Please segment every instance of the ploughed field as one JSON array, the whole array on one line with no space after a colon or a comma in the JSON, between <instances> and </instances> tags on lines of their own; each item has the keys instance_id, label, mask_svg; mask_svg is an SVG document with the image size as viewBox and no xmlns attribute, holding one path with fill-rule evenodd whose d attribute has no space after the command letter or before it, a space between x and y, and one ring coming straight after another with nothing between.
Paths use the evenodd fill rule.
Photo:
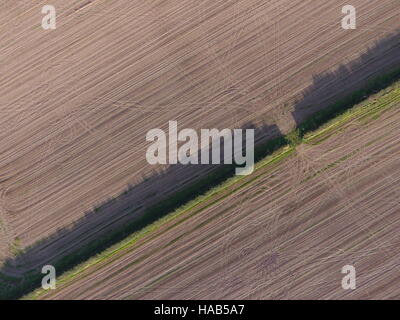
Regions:
<instances>
[{"instance_id":1,"label":"ploughed field","mask_svg":"<svg viewBox=\"0 0 400 320\"><path fill-rule=\"evenodd\" d=\"M209 166L190 168L180 166L170 169L149 165L146 160L146 132L154 128L166 129L170 120L177 120L179 128L239 128L248 123L275 125L285 133L302 119L344 93L350 92L369 77L391 67L399 58L395 37L379 49L379 59L364 59L355 76L345 72L339 82L332 79L320 86L302 103L303 92L319 80L315 76L334 71L355 60L378 41L387 38L400 27L398 1L385 0L379 1L353 0L358 13L357 30L343 30L340 25L341 9L346 1L283 0L277 1L158 1L69 1L53 0L57 13L57 30L42 30L40 11L45 2L4 0L0 12L0 261L12 260L1 271L7 275L17 276L62 256L132 219L150 205L210 170ZM362 203L364 193L357 193L364 186L372 187L371 183L390 183L377 177L394 166L387 161L371 167L359 167L363 181L350 180L356 193L342 192L346 179L338 166L330 173L332 188L322 182L313 199L309 190L301 197L301 190L274 201L273 196L293 185L297 188L318 187L312 183L296 185L305 169L321 165L309 154L317 152L322 161L330 161L318 149L306 147L276 179L269 177L260 185L251 187L263 193L249 205L242 196L231 197L237 205L209 209L204 216L197 216L193 223L226 209L217 223L205 226L210 235L200 240L201 232L195 230L184 243L177 242L159 256L152 254L150 262L127 272L132 281L125 283L123 273L118 273L120 285L105 287L106 280L96 287L96 281L105 278L95 272L92 290L85 285L74 296L120 297L125 294L143 297L211 296L222 292L220 275L230 275L231 291L224 291L226 296L260 295L260 288L243 292L244 280L257 285L251 278L258 274L240 262L240 268L221 258L237 259L248 246L265 244L272 249L280 238L290 239L289 221L296 215L297 223L303 222L302 214L309 216L307 224L326 217L348 220L363 225L349 198L353 197L368 209L374 195L378 204L382 199L376 191ZM266 258L283 263L293 272L298 251L315 245L316 250L306 250L307 259L313 262L320 252L321 239L298 233L301 240L287 244L286 253L269 252L270 258L256 250L244 255L249 262ZM172 271L155 290L142 291L160 272ZM84 214L124 192L129 184L136 187L102 209L97 209L87 219ZM269 223L277 229L271 234L260 229L254 234L251 221L257 224ZM290 215L273 213L272 203L285 206ZM378 144L385 156L393 156L397 149ZM188 245L166 261L174 247ZM131 254L139 255L155 246L150 244ZM335 247L340 255L341 246L327 240L326 246ZM174 286L191 288L191 292L174 290ZM262 215L255 206L259 200L263 204ZM335 198L342 194L348 200L338 203ZM332 260L320 259L320 269ZM127 256L118 262L119 266L133 258ZM123 286L136 284L136 289L123 290ZM277 127L263 137L278 134ZM188 273L173 271L180 267L188 269ZM29 256L20 255L25 250L31 250ZM346 138L342 143L358 143ZM191 260L196 247L196 260Z\"/></svg>"},{"instance_id":2,"label":"ploughed field","mask_svg":"<svg viewBox=\"0 0 400 320\"><path fill-rule=\"evenodd\" d=\"M400 214L400 146L398 133L400 129L400 88L398 83L397 93L385 101L390 108L384 111L355 117L309 137L278 162L270 161L258 166L253 176L244 178L242 182L232 184L223 191L184 213L176 219L138 241L89 266L60 284L57 290L44 292L37 296L46 299L387 299L400 298L399 276ZM342 289L342 267L352 264L356 270L356 290ZM369 109L378 105L371 97Z\"/></svg>"}]
</instances>

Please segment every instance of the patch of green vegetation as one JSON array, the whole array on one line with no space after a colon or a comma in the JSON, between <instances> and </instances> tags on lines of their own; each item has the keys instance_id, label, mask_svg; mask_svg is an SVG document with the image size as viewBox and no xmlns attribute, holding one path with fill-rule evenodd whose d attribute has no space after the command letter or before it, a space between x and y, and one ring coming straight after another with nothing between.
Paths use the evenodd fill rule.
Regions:
<instances>
[{"instance_id":1,"label":"patch of green vegetation","mask_svg":"<svg viewBox=\"0 0 400 320\"><path fill-rule=\"evenodd\" d=\"M299 128L297 128L286 135L285 137L289 145L293 147L297 147L296 146L301 144L302 142L302 138L301 133Z\"/></svg>"},{"instance_id":2,"label":"patch of green vegetation","mask_svg":"<svg viewBox=\"0 0 400 320\"><path fill-rule=\"evenodd\" d=\"M24 249L23 251L21 244L21 241L19 237L16 237L10 247L10 249L11 253L15 256L18 256L24 253Z\"/></svg>"}]
</instances>

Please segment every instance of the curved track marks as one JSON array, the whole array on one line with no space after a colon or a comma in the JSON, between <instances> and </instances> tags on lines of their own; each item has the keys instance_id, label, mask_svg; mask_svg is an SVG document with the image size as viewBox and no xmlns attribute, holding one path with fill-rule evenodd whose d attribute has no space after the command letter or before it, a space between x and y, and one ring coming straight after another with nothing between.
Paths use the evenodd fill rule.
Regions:
<instances>
[{"instance_id":1,"label":"curved track marks","mask_svg":"<svg viewBox=\"0 0 400 320\"><path fill-rule=\"evenodd\" d=\"M353 0L359 11L359 29L346 33L338 23L344 1L268 1L254 0L232 1L155 1L149 2L121 0L112 1L96 0L81 8L82 1L53 1L58 13L57 30L45 31L40 27L42 2L4 0L0 12L1 39L0 44L0 128L1 252L3 258L12 254L8 249L17 238L23 249L71 225L99 203L122 192L128 184L136 185L153 172L164 169L149 166L145 159L145 134L149 129L157 127L166 128L169 120L177 120L181 128L239 127L248 122L276 121L283 132L294 126L294 121L290 115L293 102L313 81L312 76L330 70L357 57L377 40L394 31L400 26L398 21L399 7L396 1L377 1ZM42 256L62 255L129 219L122 206L101 214L72 234L53 239L51 254L39 247L37 256L26 268L42 265ZM148 186L126 198L125 206L137 199L145 204L150 194L153 201L179 188L193 177L192 173L179 169L156 185ZM349 89L365 78L390 65L397 57L389 50L382 52L381 62L365 66L365 74L359 80L347 84ZM332 96L322 91L312 99L316 104L313 110L322 107ZM340 87L332 87L330 92L340 93ZM24 272L24 268L12 272ZM202 168L196 175L204 173Z\"/></svg>"}]
</instances>

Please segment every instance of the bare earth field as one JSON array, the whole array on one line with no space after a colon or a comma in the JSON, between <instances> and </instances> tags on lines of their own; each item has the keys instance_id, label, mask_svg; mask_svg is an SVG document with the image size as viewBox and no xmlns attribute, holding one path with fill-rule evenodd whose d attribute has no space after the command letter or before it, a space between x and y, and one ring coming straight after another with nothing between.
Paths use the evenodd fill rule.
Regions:
<instances>
[{"instance_id":1,"label":"bare earth field","mask_svg":"<svg viewBox=\"0 0 400 320\"><path fill-rule=\"evenodd\" d=\"M400 146L398 133L400 129L400 92L398 88L397 100L392 101L392 109L382 113L378 119L353 119L330 134L298 146L295 152L280 163L256 171L252 181L229 193L218 202L188 211L179 219L161 229L99 264L91 266L72 280L60 285L58 289L44 294L41 298L48 299L389 299L400 298L399 276L400 211ZM342 290L342 267L348 263L357 269L357 290Z\"/></svg>"},{"instance_id":2,"label":"bare earth field","mask_svg":"<svg viewBox=\"0 0 400 320\"><path fill-rule=\"evenodd\" d=\"M187 168L179 166L162 175L167 168L150 166L146 160L146 132L153 128L166 128L169 120L177 120L179 128L239 128L249 123L276 125L266 136L288 131L308 115L399 61L398 38L392 36L400 27L400 6L397 0L368 1L352 0L359 13L357 30L343 30L340 25L341 9L346 1L285 0L273 1L244 0L240 1L130 1L126 0L52 1L57 10L57 30L41 29L41 8L47 2L3 0L0 6L0 262L15 256L22 250L34 245L35 251L26 260L2 269L8 275L17 276L54 258L59 257L123 224L146 207L205 173L210 167ZM338 166L329 173L329 178L297 185L305 171L333 160L322 148L343 149L351 142L361 146L361 141L343 140L303 149L276 178L266 176L264 182L253 186L261 194L248 205L242 195L195 218L190 226L196 226L208 216L219 215L213 226L206 225L208 237L201 238L202 232L194 230L183 244L178 241L168 249L152 254L147 262L126 270L130 281L120 271L115 286L105 287L112 275L93 274L92 291L87 285L61 294L70 297L223 297L261 296L260 288L241 290L258 274L254 269L266 259L282 264L280 276L289 271L295 282L284 280L288 286L305 281L304 269L296 277L297 250L307 250L302 257L319 263L318 268L337 268L329 254L323 257L322 243L338 254L349 255L355 259L381 259L372 255L368 238L351 252L346 249L346 232L339 227L377 229L382 215L391 222L380 238L392 257L384 260L394 264L395 252L390 250L389 235L395 236L395 216L377 187L387 186L384 195L391 198L396 184L395 138L394 131L386 144L376 143L387 161L360 166L352 175L352 185L346 186L348 170ZM377 42L388 37L390 41L377 50L378 58L363 59L358 71L319 86L300 104L306 89L313 87L322 73L333 72L357 59ZM85 213L123 192L128 185L137 186L114 203L85 218ZM174 231L132 253L137 257L157 247L156 242L176 236ZM294 231L304 229L301 224L312 226L312 222L321 224L314 238ZM324 219L336 219L339 236L323 231ZM394 116L376 125L379 130L396 125ZM122 267L134 257L127 255L112 267ZM355 128L351 133L369 139L368 132ZM291 185L298 190L293 194L278 196ZM316 286L321 279L313 273L307 281ZM276 227L273 233L264 232L266 223ZM221 274L230 275L223 288ZM383 179L385 172L391 172L392 181ZM248 260L249 265L237 259L242 255ZM374 144L365 149L378 153ZM155 279L164 272L168 272L168 277ZM285 287L274 278L275 287ZM368 281L368 289L379 290ZM359 214L367 214L368 220L362 220ZM180 232L189 232L185 223ZM53 235L50 241L38 242ZM336 201L341 194L346 200ZM235 261L222 261L221 256Z\"/></svg>"}]
</instances>

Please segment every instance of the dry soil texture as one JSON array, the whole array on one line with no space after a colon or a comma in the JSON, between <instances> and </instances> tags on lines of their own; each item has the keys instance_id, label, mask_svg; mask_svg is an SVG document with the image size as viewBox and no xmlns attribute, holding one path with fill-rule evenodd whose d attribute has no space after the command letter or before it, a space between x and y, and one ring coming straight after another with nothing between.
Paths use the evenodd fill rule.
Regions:
<instances>
[{"instance_id":1,"label":"dry soil texture","mask_svg":"<svg viewBox=\"0 0 400 320\"><path fill-rule=\"evenodd\" d=\"M326 105L327 101L356 87L371 75L381 72L400 59L392 44L396 38L379 49L379 59L364 60L356 77L346 73L344 78L314 92L303 107L296 109L296 120L292 117L296 101L302 99L303 91L314 84L316 75L335 70L357 58L378 41L389 36L400 27L400 8L398 0L352 0L358 12L357 30L343 30L340 24L342 7L348 1L282 0L276 1L254 0L162 1L100 0L86 1L51 1L57 11L57 30L43 30L41 26L41 9L48 1L2 0L0 14L0 259L4 260L52 235L51 240L35 247L34 254L20 264L8 266L6 273L17 275L50 259L62 255L139 214L143 208L189 182L210 168L189 169L179 166L145 183L149 176L167 168L150 166L145 159L147 130L158 127L166 129L169 120L177 120L180 128L238 128L247 123L276 125L284 133L304 116ZM73 226L87 211L124 191L128 184L138 187L115 203ZM222 247L216 246L214 250L203 251L204 265L196 267L206 282L213 266L211 256ZM291 171L278 184L294 184L296 171L291 167ZM154 261L158 268L178 267L175 256L168 264ZM224 239L229 250L233 250L236 242L229 240L229 233ZM141 275L152 279L152 273L148 264ZM279 259L290 259L272 252L270 256ZM246 224L240 223L245 233L239 237L247 238ZM236 207L228 213L238 219ZM199 277L199 273L193 273L186 281ZM106 294L100 287L95 293ZM315 251L309 250L310 260ZM327 208L317 212L326 214Z\"/></svg>"},{"instance_id":2,"label":"dry soil texture","mask_svg":"<svg viewBox=\"0 0 400 320\"><path fill-rule=\"evenodd\" d=\"M400 253L398 249L400 244L400 189L400 146L398 133L400 129L400 101L398 88L397 100L391 100L393 108L381 114L379 118L355 119L320 141L299 145L294 153L280 163L257 170L251 181L235 191L228 188L225 198L201 210L197 207L178 219L180 224L171 223L109 259L87 269L72 281L60 285L59 289L41 297L51 299L282 299L400 299ZM356 268L356 290L343 290L341 270L347 264Z\"/></svg>"}]
</instances>

